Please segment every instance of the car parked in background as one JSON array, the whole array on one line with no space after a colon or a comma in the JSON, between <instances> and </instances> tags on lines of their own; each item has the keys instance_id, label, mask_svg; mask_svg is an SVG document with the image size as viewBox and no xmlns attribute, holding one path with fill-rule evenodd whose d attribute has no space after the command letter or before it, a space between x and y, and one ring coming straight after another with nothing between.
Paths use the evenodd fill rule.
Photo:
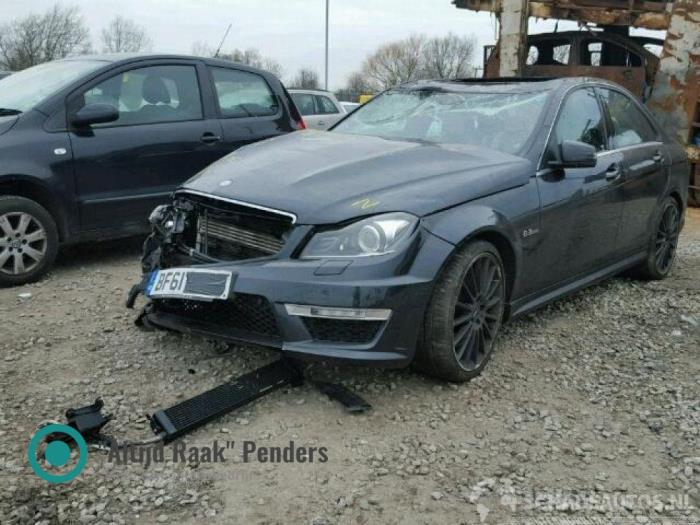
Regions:
<instances>
[{"instance_id":1,"label":"car parked in background","mask_svg":"<svg viewBox=\"0 0 700 525\"><path fill-rule=\"evenodd\" d=\"M618 83L634 93L644 101L649 97L659 63L658 54L663 46L663 40L644 36L624 36L603 31L571 31L528 35L527 45L528 53L522 76L531 77L560 77L591 76L605 79ZM486 46L484 50L484 78L499 78L500 56L497 46Z\"/></svg>"},{"instance_id":2,"label":"car parked in background","mask_svg":"<svg viewBox=\"0 0 700 525\"><path fill-rule=\"evenodd\" d=\"M34 281L50 268L60 243L103 239L145 232L148 228L148 215L156 205L167 200L177 186L219 158L244 145L299 129L304 124L285 88L275 76L261 70L220 60L178 56L85 56L46 63L14 74L0 82L0 279L0 286Z\"/></svg>"},{"instance_id":3,"label":"car parked in background","mask_svg":"<svg viewBox=\"0 0 700 525\"><path fill-rule=\"evenodd\" d=\"M429 81L409 83L387 91L348 116L329 132L303 131L244 148L219 161L177 189L172 205L159 207L152 215L154 233L145 244L141 288L150 298L142 321L160 327L232 341L243 341L275 347L290 357L335 359L381 366L405 366L413 362L420 370L450 381L464 381L478 374L489 360L502 322L630 268L645 279L662 279L671 272L688 193L688 163L684 148L667 136L635 96L616 84L588 77L555 80Z\"/></svg>"},{"instance_id":4,"label":"car parked in background","mask_svg":"<svg viewBox=\"0 0 700 525\"><path fill-rule=\"evenodd\" d=\"M348 114L360 107L361 103L351 102L341 101L340 103L345 110Z\"/></svg>"},{"instance_id":5,"label":"car parked in background","mask_svg":"<svg viewBox=\"0 0 700 525\"><path fill-rule=\"evenodd\" d=\"M291 89L289 91L306 124L309 129L327 130L328 129L346 115L346 110L331 92L319 90Z\"/></svg>"},{"instance_id":6,"label":"car parked in background","mask_svg":"<svg viewBox=\"0 0 700 525\"><path fill-rule=\"evenodd\" d=\"M0 80L7 77L11 75L13 73L6 71L0 71Z\"/></svg>"}]
</instances>

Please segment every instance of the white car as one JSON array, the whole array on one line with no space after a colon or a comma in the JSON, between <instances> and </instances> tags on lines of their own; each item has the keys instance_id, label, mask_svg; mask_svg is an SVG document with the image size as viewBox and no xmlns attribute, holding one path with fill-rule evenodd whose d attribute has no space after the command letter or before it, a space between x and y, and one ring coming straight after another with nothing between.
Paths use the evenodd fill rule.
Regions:
<instances>
[{"instance_id":1,"label":"white car","mask_svg":"<svg viewBox=\"0 0 700 525\"><path fill-rule=\"evenodd\" d=\"M302 116L306 125L310 129L327 130L348 113L332 93L321 90L289 89L289 93Z\"/></svg>"},{"instance_id":2,"label":"white car","mask_svg":"<svg viewBox=\"0 0 700 525\"><path fill-rule=\"evenodd\" d=\"M350 113L359 107L360 107L361 104L356 102L351 102L341 101L340 103L343 108L345 109L346 113Z\"/></svg>"}]
</instances>

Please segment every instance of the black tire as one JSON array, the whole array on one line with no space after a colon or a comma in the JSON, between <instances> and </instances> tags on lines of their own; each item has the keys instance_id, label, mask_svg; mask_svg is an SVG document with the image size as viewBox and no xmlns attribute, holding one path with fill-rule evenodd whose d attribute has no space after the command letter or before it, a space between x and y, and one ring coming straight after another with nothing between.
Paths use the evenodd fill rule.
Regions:
<instances>
[{"instance_id":1,"label":"black tire","mask_svg":"<svg viewBox=\"0 0 700 525\"><path fill-rule=\"evenodd\" d=\"M490 359L495 341L502 322L506 296L506 276L499 253L493 245L484 241L475 241L466 245L454 254L438 278L431 300L427 309L414 363L414 368L421 372L452 382L463 382L479 375ZM493 272L492 279L487 278Z\"/></svg>"},{"instance_id":2,"label":"black tire","mask_svg":"<svg viewBox=\"0 0 700 525\"><path fill-rule=\"evenodd\" d=\"M633 276L645 280L660 280L666 278L671 271L675 260L676 249L680 230L681 216L678 204L673 197L668 197L663 201L656 219L654 229L649 242L647 259L633 270Z\"/></svg>"},{"instance_id":3,"label":"black tire","mask_svg":"<svg viewBox=\"0 0 700 525\"><path fill-rule=\"evenodd\" d=\"M37 281L52 267L58 251L59 239L56 224L49 212L43 207L32 200L16 196L0 196L0 286L15 286Z\"/></svg>"}]
</instances>

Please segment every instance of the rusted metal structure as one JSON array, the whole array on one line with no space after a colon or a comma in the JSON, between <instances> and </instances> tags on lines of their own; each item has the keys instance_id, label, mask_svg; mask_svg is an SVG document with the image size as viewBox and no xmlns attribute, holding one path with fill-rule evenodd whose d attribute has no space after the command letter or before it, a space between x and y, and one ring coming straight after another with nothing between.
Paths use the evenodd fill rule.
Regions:
<instances>
[{"instance_id":1,"label":"rusted metal structure","mask_svg":"<svg viewBox=\"0 0 700 525\"><path fill-rule=\"evenodd\" d=\"M529 17L577 21L581 24L594 24L616 34L626 34L629 27L668 31L647 104L665 128L687 145L688 153L694 163L691 178L691 198L697 206L700 201L700 0L675 0L663 1L641 0L452 0L456 7L478 11L494 12L500 21L500 33L496 51L499 77L526 75L528 42L527 31ZM600 67L595 76L606 76Z\"/></svg>"}]
</instances>

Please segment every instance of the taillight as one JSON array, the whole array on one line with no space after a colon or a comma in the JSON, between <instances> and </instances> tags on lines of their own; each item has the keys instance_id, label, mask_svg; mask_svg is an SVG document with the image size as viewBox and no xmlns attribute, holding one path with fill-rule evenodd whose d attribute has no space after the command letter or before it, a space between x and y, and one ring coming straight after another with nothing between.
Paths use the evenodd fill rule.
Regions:
<instances>
[{"instance_id":1,"label":"taillight","mask_svg":"<svg viewBox=\"0 0 700 525\"><path fill-rule=\"evenodd\" d=\"M302 117L301 119L301 116L297 122L299 126L299 129L302 130L307 129L306 125Z\"/></svg>"}]
</instances>

